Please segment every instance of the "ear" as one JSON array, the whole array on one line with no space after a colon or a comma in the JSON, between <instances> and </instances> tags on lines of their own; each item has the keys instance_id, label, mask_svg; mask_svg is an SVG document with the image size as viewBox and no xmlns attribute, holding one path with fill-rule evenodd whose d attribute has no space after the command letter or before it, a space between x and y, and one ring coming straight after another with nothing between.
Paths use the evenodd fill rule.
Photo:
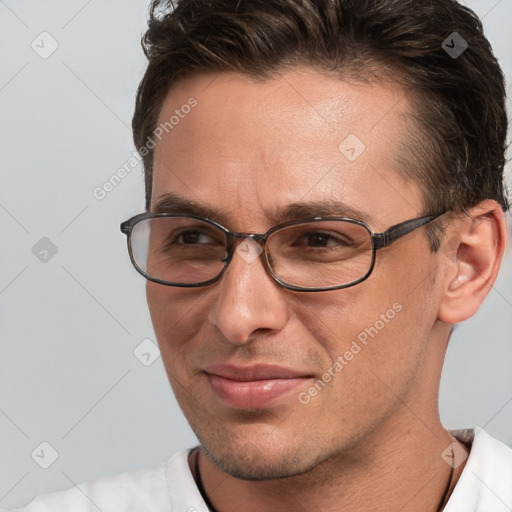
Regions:
<instances>
[{"instance_id":1,"label":"ear","mask_svg":"<svg viewBox=\"0 0 512 512\"><path fill-rule=\"evenodd\" d=\"M501 207L496 201L487 200L468 210L469 216L461 215L460 219L454 218L446 230L445 238L439 251L446 257L443 288L439 309L439 320L446 323L455 324L464 321L476 313L496 280L506 246L506 226L505 217Z\"/></svg>"}]
</instances>

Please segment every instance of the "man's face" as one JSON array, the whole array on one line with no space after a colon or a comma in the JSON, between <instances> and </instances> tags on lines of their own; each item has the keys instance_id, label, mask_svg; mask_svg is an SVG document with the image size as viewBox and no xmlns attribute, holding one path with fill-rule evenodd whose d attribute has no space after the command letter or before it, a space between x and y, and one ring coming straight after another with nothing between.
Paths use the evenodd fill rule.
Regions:
<instances>
[{"instance_id":1,"label":"man's face","mask_svg":"<svg viewBox=\"0 0 512 512\"><path fill-rule=\"evenodd\" d=\"M265 270L261 257L249 263L238 251L220 281L203 288L178 288L147 282L147 297L164 364L178 401L196 435L216 463L226 472L245 478L272 478L305 472L335 453L354 458L364 442L390 429L407 431L411 421L420 421L436 394L433 343L428 343L436 318L435 257L431 254L422 228L377 253L375 268L368 280L347 289L315 293L290 291L277 284ZM160 113L159 124L181 114L155 150L152 211L167 192L219 211L217 221L232 231L264 233L276 223L275 212L296 203L306 204L339 201L347 206L331 216L357 215L376 232L422 214L422 198L418 186L401 178L395 160L398 142L408 130L408 98L397 85L349 83L305 69L294 69L260 84L237 74L192 77L172 88ZM192 108L183 108L192 96L198 103Z\"/></svg>"}]
</instances>

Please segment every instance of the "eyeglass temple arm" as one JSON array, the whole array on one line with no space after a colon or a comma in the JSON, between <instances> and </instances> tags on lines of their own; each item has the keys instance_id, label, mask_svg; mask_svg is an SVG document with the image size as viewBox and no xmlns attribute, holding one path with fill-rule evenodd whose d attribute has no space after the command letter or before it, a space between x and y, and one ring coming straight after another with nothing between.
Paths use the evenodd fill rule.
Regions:
<instances>
[{"instance_id":1,"label":"eyeglass temple arm","mask_svg":"<svg viewBox=\"0 0 512 512\"><path fill-rule=\"evenodd\" d=\"M391 227L386 231L381 233L377 233L373 235L375 249L377 249L388 246L393 242L420 227L431 222L442 215L442 213L440 214L432 215L402 222Z\"/></svg>"}]
</instances>

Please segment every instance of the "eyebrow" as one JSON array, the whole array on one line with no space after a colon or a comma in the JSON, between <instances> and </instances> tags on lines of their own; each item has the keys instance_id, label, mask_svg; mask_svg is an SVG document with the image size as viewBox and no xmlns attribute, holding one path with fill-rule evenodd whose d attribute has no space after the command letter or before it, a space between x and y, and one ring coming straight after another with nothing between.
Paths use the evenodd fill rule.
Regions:
<instances>
[{"instance_id":1,"label":"eyebrow","mask_svg":"<svg viewBox=\"0 0 512 512\"><path fill-rule=\"evenodd\" d=\"M322 201L298 202L281 207L276 207L266 215L273 223L278 224L301 219L320 217L346 217L367 222L372 219L369 214L354 208L339 200L326 199ZM233 216L207 203L200 203L173 193L166 193L159 197L152 211L156 213L166 213L192 215L213 220L227 226L233 218Z\"/></svg>"}]
</instances>

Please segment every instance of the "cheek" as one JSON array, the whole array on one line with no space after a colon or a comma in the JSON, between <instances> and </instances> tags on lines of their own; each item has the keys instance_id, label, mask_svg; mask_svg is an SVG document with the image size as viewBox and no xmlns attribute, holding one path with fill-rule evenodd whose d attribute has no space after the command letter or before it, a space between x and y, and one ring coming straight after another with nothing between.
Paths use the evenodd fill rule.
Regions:
<instances>
[{"instance_id":1,"label":"cheek","mask_svg":"<svg viewBox=\"0 0 512 512\"><path fill-rule=\"evenodd\" d=\"M376 323L379 331L385 330L397 315L397 309L401 309L400 304L396 304L399 300L401 293L387 283L380 282L371 275L368 280L352 287L322 294L311 294L299 296L295 305L295 312L300 324L308 330L312 338L317 340L330 353L333 358L343 353L353 340L359 339L364 341L366 330L370 329L373 333L373 328Z\"/></svg>"},{"instance_id":2,"label":"cheek","mask_svg":"<svg viewBox=\"0 0 512 512\"><path fill-rule=\"evenodd\" d=\"M322 317L323 335L328 341L325 346L329 356L330 363L324 370L322 380L330 382L327 392L317 405L328 402L332 404L332 413L343 420L347 424L367 421L365 418L376 418L381 414L385 414L398 405L414 384L425 350L427 337L416 322L416 311L404 303L399 292L385 296L381 295L378 302L360 302L342 309L333 306L332 311L326 310L324 314L331 314L330 318ZM316 408L311 408L314 412L320 414ZM316 332L316 340L320 337Z\"/></svg>"},{"instance_id":3,"label":"cheek","mask_svg":"<svg viewBox=\"0 0 512 512\"><path fill-rule=\"evenodd\" d=\"M172 323L170 316L168 314L170 300L169 291L163 286L147 280L146 289L146 297L153 326L156 336L160 341L160 334L169 327L167 326Z\"/></svg>"},{"instance_id":4,"label":"cheek","mask_svg":"<svg viewBox=\"0 0 512 512\"><path fill-rule=\"evenodd\" d=\"M300 324L305 327L332 364L340 357L352 368L370 367L379 369L391 380L400 379L400 372L407 373L407 367L416 366L421 359L425 348L425 342L435 317L435 303L431 286L432 268L426 261L417 263L414 267L404 267L402 258L398 261L383 255L369 279L353 287L323 294L301 296L295 308Z\"/></svg>"},{"instance_id":5,"label":"cheek","mask_svg":"<svg viewBox=\"0 0 512 512\"><path fill-rule=\"evenodd\" d=\"M186 340L191 339L201 324L197 316L203 297L198 295L196 290L172 288L148 281L146 287L146 297L155 334L157 338L162 356L167 368L167 362L177 358L178 354L187 350L188 346Z\"/></svg>"}]
</instances>

